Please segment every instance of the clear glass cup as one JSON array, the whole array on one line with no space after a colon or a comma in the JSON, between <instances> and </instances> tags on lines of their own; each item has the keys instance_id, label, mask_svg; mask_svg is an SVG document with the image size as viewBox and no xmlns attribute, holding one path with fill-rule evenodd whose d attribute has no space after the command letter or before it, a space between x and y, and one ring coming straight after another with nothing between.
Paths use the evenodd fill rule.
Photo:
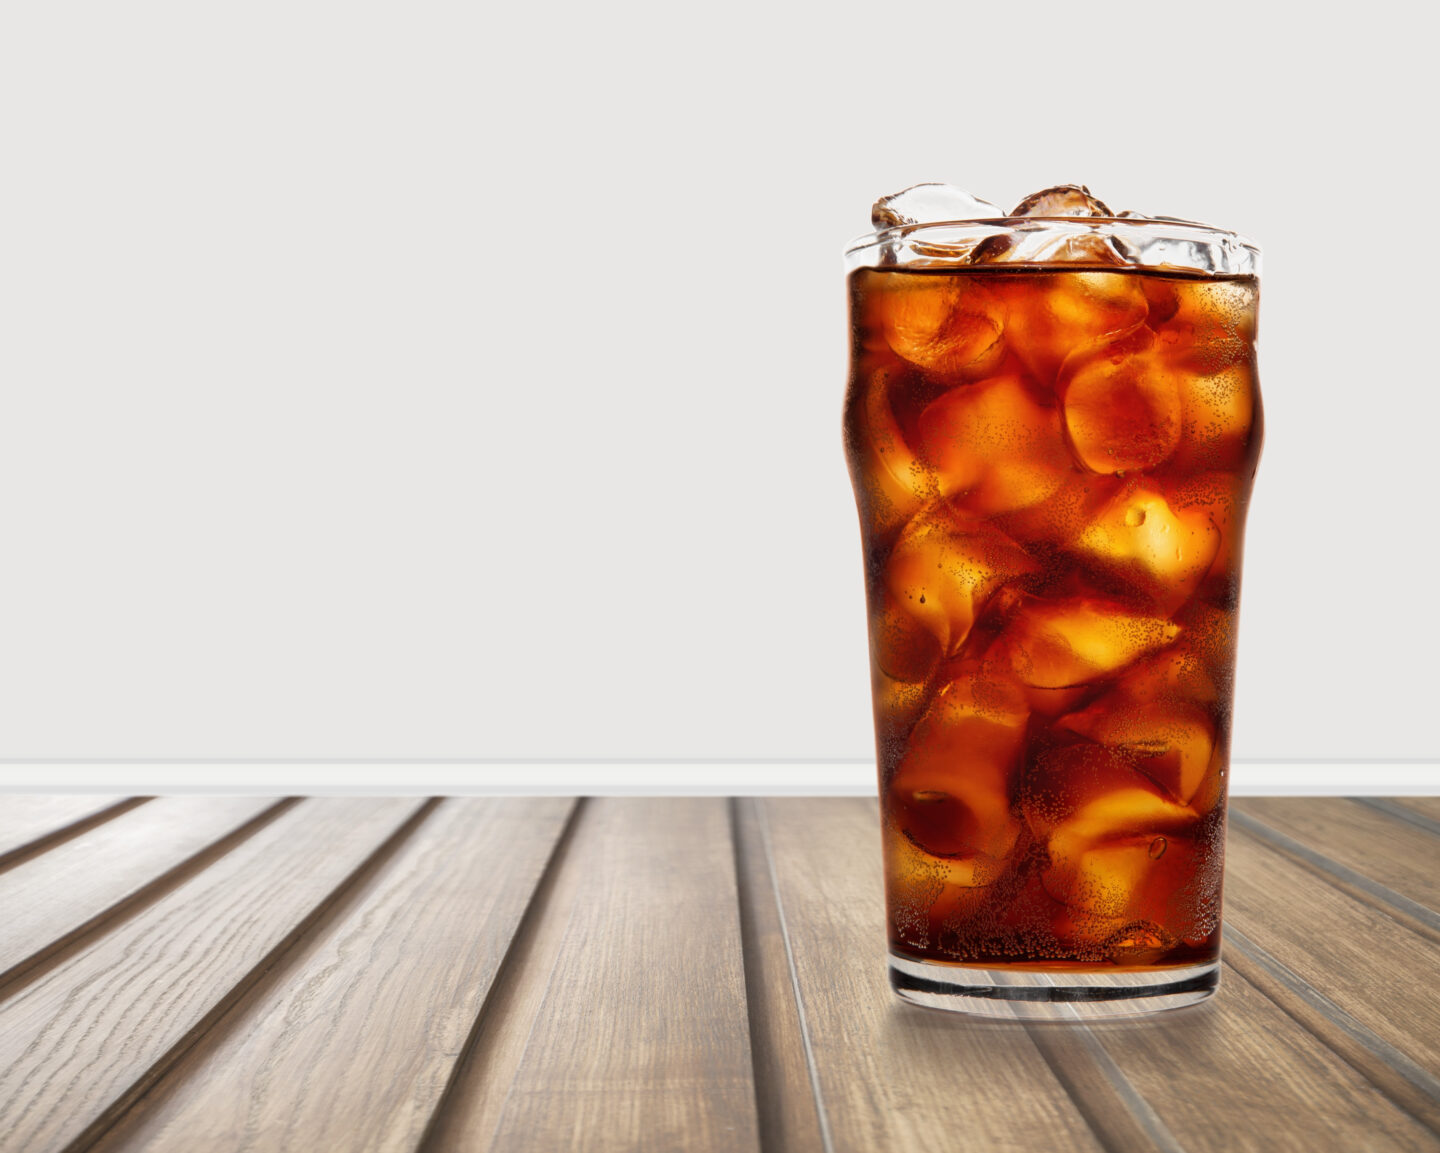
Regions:
<instances>
[{"instance_id":1,"label":"clear glass cup","mask_svg":"<svg viewBox=\"0 0 1440 1153\"><path fill-rule=\"evenodd\" d=\"M892 985L907 1001L991 1016L1067 1019L1134 1014L1196 1002L1218 986L1224 832L1243 529L1263 434L1256 362L1259 250L1231 233L1195 224L1140 218L1031 217L887 227L848 249L852 359L844 421L846 450L860 514L868 602Z\"/></svg>"}]
</instances>

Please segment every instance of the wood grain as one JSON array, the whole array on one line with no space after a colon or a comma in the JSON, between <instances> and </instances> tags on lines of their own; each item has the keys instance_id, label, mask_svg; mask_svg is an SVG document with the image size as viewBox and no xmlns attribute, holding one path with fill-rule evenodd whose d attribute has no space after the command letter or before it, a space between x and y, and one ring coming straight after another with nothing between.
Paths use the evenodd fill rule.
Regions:
<instances>
[{"instance_id":1,"label":"wood grain","mask_svg":"<svg viewBox=\"0 0 1440 1153\"><path fill-rule=\"evenodd\" d=\"M673 798L417 800L358 798L289 802L179 796L83 810L31 806L30 837L0 870L0 965L19 973L0 987L0 1153L259 1153L295 1149L437 1153L555 1149L818 1153L878 1149L1162 1153L1440 1150L1440 869L1440 798L1239 800L1228 844L1225 972L1220 995L1202 1005L1141 1020L1055 1024L977 1020L904 1005L886 983L878 821L874 800Z\"/></svg>"},{"instance_id":2,"label":"wood grain","mask_svg":"<svg viewBox=\"0 0 1440 1153\"><path fill-rule=\"evenodd\" d=\"M1232 810L1256 819L1336 863L1432 910L1440 910L1440 838L1378 809L1350 798L1248 798L1232 804Z\"/></svg>"},{"instance_id":3,"label":"wood grain","mask_svg":"<svg viewBox=\"0 0 1440 1153\"><path fill-rule=\"evenodd\" d=\"M418 801L403 799L322 798L296 806L139 915L0 1003L0 1151L38 1153L87 1145L157 1079L300 933L334 892L416 813Z\"/></svg>"},{"instance_id":4,"label":"wood grain","mask_svg":"<svg viewBox=\"0 0 1440 1153\"><path fill-rule=\"evenodd\" d=\"M14 857L25 854L78 828L83 829L141 803L146 799L117 796L0 794L0 867L4 867Z\"/></svg>"},{"instance_id":5,"label":"wood grain","mask_svg":"<svg viewBox=\"0 0 1440 1153\"><path fill-rule=\"evenodd\" d=\"M1424 1068L1440 1070L1440 1000L1428 993L1440 984L1440 946L1418 934L1376 905L1359 900L1237 825L1228 836L1225 899L1225 922L1262 946L1278 962L1378 1036Z\"/></svg>"},{"instance_id":6,"label":"wood grain","mask_svg":"<svg viewBox=\"0 0 1440 1153\"><path fill-rule=\"evenodd\" d=\"M977 1020L902 1004L887 985L878 819L874 803L856 798L785 799L759 801L762 827L773 863L781 915L786 925L819 1083L819 1099L834 1150L973 1148L987 1150L1100 1150L1101 1146L1027 1031L1008 1023Z\"/></svg>"},{"instance_id":7,"label":"wood grain","mask_svg":"<svg viewBox=\"0 0 1440 1153\"><path fill-rule=\"evenodd\" d=\"M1186 1153L1230 1153L1235 1150L1253 1150L1257 1153L1309 1153L1321 1149L1363 1149L1370 1153L1427 1148L1437 1140L1427 1128L1396 1104L1377 1098L1373 1084L1237 972L1227 966L1217 995L1202 1005L1144 1020L1095 1023L1088 1027L1120 1071Z\"/></svg>"},{"instance_id":8,"label":"wood grain","mask_svg":"<svg viewBox=\"0 0 1440 1153\"><path fill-rule=\"evenodd\" d=\"M0 907L6 911L0 926L0 987L38 960L62 946L99 921L140 896L215 843L240 830L277 803L274 798L218 797L157 798L0 874Z\"/></svg>"},{"instance_id":9,"label":"wood grain","mask_svg":"<svg viewBox=\"0 0 1440 1153\"><path fill-rule=\"evenodd\" d=\"M438 1103L574 801L566 798L446 800L378 872L346 897L346 907L313 931L165 1077L96 1149L186 1153L199 1149L253 1152L286 1150L407 1151L415 1149Z\"/></svg>"},{"instance_id":10,"label":"wood grain","mask_svg":"<svg viewBox=\"0 0 1440 1153\"><path fill-rule=\"evenodd\" d=\"M785 924L781 921L771 857L766 850L757 801L749 798L731 801L732 821L735 840L749 1017L762 1147L769 1153L821 1153L829 1144L818 1102L818 1078L803 1017L803 1002L791 960Z\"/></svg>"},{"instance_id":11,"label":"wood grain","mask_svg":"<svg viewBox=\"0 0 1440 1153\"><path fill-rule=\"evenodd\" d=\"M495 981L446 1095L420 1147L423 1153L481 1153L489 1148L508 1099L509 1090L522 1063L531 1030L549 987L544 975L552 971L585 878L585 868L572 857L575 833L590 802L582 798L540 881Z\"/></svg>"},{"instance_id":12,"label":"wood grain","mask_svg":"<svg viewBox=\"0 0 1440 1153\"><path fill-rule=\"evenodd\" d=\"M1433 821L1440 822L1440 796L1417 796L1415 797L1402 797L1386 798L1393 804L1409 809L1426 817Z\"/></svg>"},{"instance_id":13,"label":"wood grain","mask_svg":"<svg viewBox=\"0 0 1440 1153\"><path fill-rule=\"evenodd\" d=\"M682 1149L755 1151L758 1143L734 863L724 798L599 798L586 802L562 865L573 876L563 932L550 934L551 953L531 952L524 978L545 988L533 1017L509 1020L508 1028L527 1037L490 1133L485 1130L490 1111L473 1114L476 1128L466 1131L452 1122L438 1124L435 1147L504 1150L669 1151ZM485 1077L485 1067L473 1062L469 1072ZM472 1092L469 1083L456 1085L458 1096ZM535 1004L534 994L511 1001Z\"/></svg>"},{"instance_id":14,"label":"wood grain","mask_svg":"<svg viewBox=\"0 0 1440 1153\"><path fill-rule=\"evenodd\" d=\"M1416 806L1417 798L1390 797L1372 798L1351 798L1356 802L1401 820L1434 836L1440 837L1440 802L1431 808L1432 815L1427 815L1427 811Z\"/></svg>"},{"instance_id":15,"label":"wood grain","mask_svg":"<svg viewBox=\"0 0 1440 1153\"><path fill-rule=\"evenodd\" d=\"M1406 1056L1272 956L1269 952L1229 924L1225 932L1227 964L1374 1085L1382 1094L1429 1128L1432 1134L1440 1134L1440 1079ZM1436 1136L1428 1147L1440 1148L1440 1136Z\"/></svg>"}]
</instances>

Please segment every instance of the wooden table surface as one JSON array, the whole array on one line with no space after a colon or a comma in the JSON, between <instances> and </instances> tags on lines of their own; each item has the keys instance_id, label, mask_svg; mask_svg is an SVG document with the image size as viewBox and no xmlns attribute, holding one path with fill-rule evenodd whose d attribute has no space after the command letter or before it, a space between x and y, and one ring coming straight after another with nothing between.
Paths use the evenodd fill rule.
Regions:
<instances>
[{"instance_id":1,"label":"wooden table surface","mask_svg":"<svg viewBox=\"0 0 1440 1153\"><path fill-rule=\"evenodd\" d=\"M1147 1019L1087 1025L979 1021L902 1004L886 986L876 804L859 798L325 798L0 796L0 1148L4 1153L270 1150L807 1151L1440 1150L1440 799L1251 798L1231 805L1223 985L1211 1002Z\"/></svg>"}]
</instances>

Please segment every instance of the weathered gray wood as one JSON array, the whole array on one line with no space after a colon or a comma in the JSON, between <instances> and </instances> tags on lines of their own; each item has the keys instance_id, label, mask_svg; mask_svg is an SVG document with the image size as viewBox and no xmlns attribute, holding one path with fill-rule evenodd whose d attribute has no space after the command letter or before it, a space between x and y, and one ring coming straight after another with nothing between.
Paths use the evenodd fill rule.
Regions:
<instances>
[{"instance_id":1,"label":"weathered gray wood","mask_svg":"<svg viewBox=\"0 0 1440 1153\"><path fill-rule=\"evenodd\" d=\"M383 867L345 898L345 905L296 945L251 993L205 1036L99 1145L97 1150L191 1153L196 1149L255 1152L289 1150L414 1151L435 1110L574 801L554 798L456 799L444 802Z\"/></svg>"},{"instance_id":2,"label":"weathered gray wood","mask_svg":"<svg viewBox=\"0 0 1440 1153\"><path fill-rule=\"evenodd\" d=\"M784 798L761 801L762 831L771 855L819 1083L819 1098L834 1150L973 1148L987 1150L1098 1150L1102 1148L1026 1030L1013 1024L980 1021L903 1004L890 991L886 977L884 920L878 820L873 802L859 799Z\"/></svg>"},{"instance_id":3,"label":"weathered gray wood","mask_svg":"<svg viewBox=\"0 0 1440 1153\"><path fill-rule=\"evenodd\" d=\"M0 867L4 867L9 861L77 828L84 828L142 803L144 798L104 795L41 795L0 793Z\"/></svg>"},{"instance_id":4,"label":"weathered gray wood","mask_svg":"<svg viewBox=\"0 0 1440 1153\"><path fill-rule=\"evenodd\" d=\"M602 798L586 803L561 866L575 873L562 932L547 935L554 952L531 951L523 980L545 987L533 1018L512 1017L506 1028L526 1036L518 1064L510 1075L497 1116L486 1110L472 1116L477 1128L468 1132L441 1120L434 1147L518 1151L583 1149L587 1151L758 1150L758 1141L734 866L726 802L723 798ZM535 1004L533 996L511 998L511 1010ZM487 1078L486 1067L472 1062L468 1071ZM457 1082L457 1094L468 1094L468 1085Z\"/></svg>"},{"instance_id":5,"label":"weathered gray wood","mask_svg":"<svg viewBox=\"0 0 1440 1153\"><path fill-rule=\"evenodd\" d=\"M214 1022L303 931L319 910L415 813L420 802L410 799L322 798L296 806L142 912L0 1003L0 1149L7 1153L43 1153L88 1144L135 1101Z\"/></svg>"},{"instance_id":6,"label":"weathered gray wood","mask_svg":"<svg viewBox=\"0 0 1440 1153\"><path fill-rule=\"evenodd\" d=\"M38 960L74 939L84 930L138 898L214 844L237 832L276 804L275 798L215 797L158 798L114 818L0 874L0 987Z\"/></svg>"}]
</instances>

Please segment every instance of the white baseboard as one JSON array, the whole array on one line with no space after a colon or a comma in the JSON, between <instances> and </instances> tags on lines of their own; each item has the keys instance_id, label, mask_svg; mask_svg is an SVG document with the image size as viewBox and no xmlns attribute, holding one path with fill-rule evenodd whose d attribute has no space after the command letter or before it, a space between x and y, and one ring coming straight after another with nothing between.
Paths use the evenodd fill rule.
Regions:
<instances>
[{"instance_id":1,"label":"white baseboard","mask_svg":"<svg viewBox=\"0 0 1440 1153\"><path fill-rule=\"evenodd\" d=\"M857 761L635 761L603 760L572 762L412 761L310 761L192 761L0 762L0 792L78 792L327 794L342 793L417 795L497 794L654 795L869 795L875 793L874 763ZM1237 761L1232 768L1232 795L1354 795L1377 796L1440 794L1440 761Z\"/></svg>"}]
</instances>

